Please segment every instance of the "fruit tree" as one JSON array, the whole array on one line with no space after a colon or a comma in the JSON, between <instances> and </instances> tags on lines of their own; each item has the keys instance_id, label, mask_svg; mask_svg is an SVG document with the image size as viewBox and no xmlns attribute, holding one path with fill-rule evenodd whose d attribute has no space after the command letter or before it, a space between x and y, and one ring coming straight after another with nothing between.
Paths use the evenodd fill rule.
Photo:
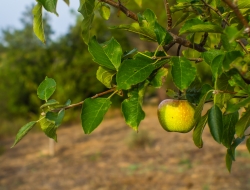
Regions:
<instances>
[{"instance_id":1,"label":"fruit tree","mask_svg":"<svg viewBox=\"0 0 250 190\"><path fill-rule=\"evenodd\" d=\"M40 124L42 130L48 137L57 141L56 131L61 124L66 110L76 106L82 106L81 117L83 132L90 135L102 121L105 114L111 106L113 96L121 96L125 99L121 104L121 109L126 122L132 129L137 131L140 123L144 118L145 114L142 108L144 94L149 85L159 89L163 84L162 79L167 76L171 76L176 89L171 89L167 87L166 91L172 99L166 100L160 104L158 111L159 119L162 127L168 131L181 132L188 132L192 130L194 144L199 148L203 147L202 133L207 123L214 140L225 147L226 153L225 159L227 168L230 172L232 163L235 159L235 150L238 145L244 142L250 152L250 135L247 129L250 124L250 73L249 69L250 63L250 0L178 0L170 6L168 0L157 2L165 7L165 11L161 13L166 15L167 26L163 26L158 20L155 13L150 9L150 2L147 9L136 12L129 9L127 5L132 2L141 5L143 0L124 1L120 0L80 0L80 6L78 10L83 15L81 35L95 63L99 65L96 75L97 79L108 89L73 105L69 99L65 104L60 104L57 100L50 98L56 89L56 83L54 79L46 77L37 88L37 96L45 102L41 107L41 113L37 120L29 122L20 129L15 140L14 147L36 124ZM130 51L125 51L116 39L112 38L101 43L90 28L95 25L95 17L101 17L108 21L111 14L119 14L126 15L128 22L107 28L110 30L124 30L138 34L138 38L151 42L156 47L154 51L139 51L135 48ZM33 28L36 35L42 42L46 42L43 26L43 12L47 11L56 14L57 0L37 0L33 10ZM197 68L202 64L208 68L205 72L209 72L211 77L207 80L203 80L202 74ZM203 105L208 102L214 105L202 116ZM178 47L174 56L169 51L174 45ZM172 17L176 13L178 18ZM67 4L70 0L64 0Z\"/></svg>"}]
</instances>

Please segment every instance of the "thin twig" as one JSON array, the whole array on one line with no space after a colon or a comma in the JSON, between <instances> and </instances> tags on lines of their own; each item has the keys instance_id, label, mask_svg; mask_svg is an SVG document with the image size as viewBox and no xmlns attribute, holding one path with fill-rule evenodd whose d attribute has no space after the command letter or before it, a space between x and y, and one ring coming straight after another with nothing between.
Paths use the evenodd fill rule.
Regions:
<instances>
[{"instance_id":1,"label":"thin twig","mask_svg":"<svg viewBox=\"0 0 250 190\"><path fill-rule=\"evenodd\" d=\"M206 49L198 44L194 43L192 43L189 41L171 32L168 33L173 37L173 43L177 43L180 44L185 47L190 47L188 48L194 49L200 52L204 52L207 51ZM131 18L136 21L138 22L138 18L136 14L128 9L122 5L122 7L121 8L120 4L115 2L116 1L110 0L99 0L100 2L104 2L112 6L117 8L123 12L127 17ZM165 51L165 47L163 47L164 49ZM166 46L168 46L167 44Z\"/></svg>"},{"instance_id":2,"label":"thin twig","mask_svg":"<svg viewBox=\"0 0 250 190\"><path fill-rule=\"evenodd\" d=\"M205 46L208 36L208 32L205 32L203 36L203 38L199 45L203 47Z\"/></svg>"},{"instance_id":3,"label":"thin twig","mask_svg":"<svg viewBox=\"0 0 250 190\"><path fill-rule=\"evenodd\" d=\"M249 53L245 46L242 42L243 41L237 40L235 41L238 42L243 49L246 53L247 55Z\"/></svg>"},{"instance_id":4,"label":"thin twig","mask_svg":"<svg viewBox=\"0 0 250 190\"><path fill-rule=\"evenodd\" d=\"M165 8L167 16L167 29L170 30L171 30L172 26L172 17L170 7L168 1L169 0L164 0Z\"/></svg>"},{"instance_id":5,"label":"thin twig","mask_svg":"<svg viewBox=\"0 0 250 190\"><path fill-rule=\"evenodd\" d=\"M181 46L183 45L179 44L178 46L176 55L179 56L180 56L180 54Z\"/></svg>"},{"instance_id":6,"label":"thin twig","mask_svg":"<svg viewBox=\"0 0 250 190\"><path fill-rule=\"evenodd\" d=\"M224 22L229 26L230 25L228 21L225 19L223 17L219 10L214 8L208 4L207 4L205 0L202 0L202 1L205 5L206 6L210 8L212 10L223 19Z\"/></svg>"},{"instance_id":7,"label":"thin twig","mask_svg":"<svg viewBox=\"0 0 250 190\"><path fill-rule=\"evenodd\" d=\"M75 107L82 105L84 102L85 101L83 101L73 104L70 105L65 107L57 108L50 111L54 112L57 112L63 109L65 110ZM91 99L95 99L96 98L107 94L116 90L116 88L112 88L108 90L97 94L91 97Z\"/></svg>"},{"instance_id":8,"label":"thin twig","mask_svg":"<svg viewBox=\"0 0 250 190\"><path fill-rule=\"evenodd\" d=\"M171 47L174 46L176 42L174 41L173 41L168 44L163 46L164 51L167 53L169 49L173 48Z\"/></svg>"},{"instance_id":9,"label":"thin twig","mask_svg":"<svg viewBox=\"0 0 250 190\"><path fill-rule=\"evenodd\" d=\"M224 2L225 3L233 10L235 14L243 25L244 25L245 29L245 33L248 33L250 36L250 27L247 20L245 19L243 15L240 11L238 7L233 1L229 0L223 0Z\"/></svg>"},{"instance_id":10,"label":"thin twig","mask_svg":"<svg viewBox=\"0 0 250 190\"><path fill-rule=\"evenodd\" d=\"M166 55L168 56L160 56L154 58L156 59L160 59L158 60L165 59L169 59L173 57L176 57L174 56ZM201 62L204 60L201 58L185 58L191 61L197 62Z\"/></svg>"}]
</instances>

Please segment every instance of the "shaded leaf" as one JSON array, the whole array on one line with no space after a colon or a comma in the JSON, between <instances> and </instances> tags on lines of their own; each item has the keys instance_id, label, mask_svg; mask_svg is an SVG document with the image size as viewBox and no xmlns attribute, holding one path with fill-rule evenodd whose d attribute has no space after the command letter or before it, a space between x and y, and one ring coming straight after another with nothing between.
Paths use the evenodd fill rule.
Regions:
<instances>
[{"instance_id":1,"label":"shaded leaf","mask_svg":"<svg viewBox=\"0 0 250 190\"><path fill-rule=\"evenodd\" d=\"M11 148L12 148L26 135L34 126L37 122L38 121L32 121L28 123L23 126L18 132L16 136L15 141Z\"/></svg>"},{"instance_id":2,"label":"shaded leaf","mask_svg":"<svg viewBox=\"0 0 250 190\"><path fill-rule=\"evenodd\" d=\"M246 146L250 154L250 136L246 141Z\"/></svg>"},{"instance_id":3,"label":"shaded leaf","mask_svg":"<svg viewBox=\"0 0 250 190\"><path fill-rule=\"evenodd\" d=\"M212 72L213 75L216 79L220 74L221 76L223 69L223 65L224 57L225 55L223 54L221 54L217 56L213 59L211 64L210 65Z\"/></svg>"},{"instance_id":4,"label":"shaded leaf","mask_svg":"<svg viewBox=\"0 0 250 190\"><path fill-rule=\"evenodd\" d=\"M239 113L238 112L234 112L236 113L228 114L223 116L223 132L222 143L225 147L230 148L231 145L234 138L235 130L235 125L237 122L239 117Z\"/></svg>"},{"instance_id":5,"label":"shaded leaf","mask_svg":"<svg viewBox=\"0 0 250 190\"><path fill-rule=\"evenodd\" d=\"M156 35L156 37L158 44L163 45L169 44L173 39L173 38L166 29L161 26L158 22L155 22L154 31Z\"/></svg>"},{"instance_id":6,"label":"shaded leaf","mask_svg":"<svg viewBox=\"0 0 250 190\"><path fill-rule=\"evenodd\" d=\"M231 86L228 82L230 79L231 78L224 73L221 76L216 79L215 84L216 90L218 90L226 92L234 92L234 87ZM220 107L221 108L223 107L225 103L233 97L233 94L227 93L226 93L220 92L222 93L215 94L214 97L214 103Z\"/></svg>"},{"instance_id":7,"label":"shaded leaf","mask_svg":"<svg viewBox=\"0 0 250 190\"><path fill-rule=\"evenodd\" d=\"M245 137L244 135L242 138L236 138L233 142L233 144L232 144L230 149L228 149L228 153L231 157L232 160L235 161L235 151L238 145L239 145L244 141Z\"/></svg>"},{"instance_id":8,"label":"shaded leaf","mask_svg":"<svg viewBox=\"0 0 250 190\"><path fill-rule=\"evenodd\" d=\"M86 45L87 44L88 44L91 37L91 35L90 35L92 23L94 18L94 14L95 0L81 0L80 2L80 6L78 10L83 16L83 20L81 25L82 33L82 37Z\"/></svg>"},{"instance_id":9,"label":"shaded leaf","mask_svg":"<svg viewBox=\"0 0 250 190\"><path fill-rule=\"evenodd\" d=\"M235 60L240 57L243 57L243 53L241 51L236 50L232 51L226 52L224 61L223 62L223 67L225 70L229 70L230 68L230 64Z\"/></svg>"},{"instance_id":10,"label":"shaded leaf","mask_svg":"<svg viewBox=\"0 0 250 190\"><path fill-rule=\"evenodd\" d=\"M41 3L37 3L37 5L33 8L32 13L34 17L33 20L33 30L35 34L38 38L40 40L41 40L44 44L46 40L45 39L44 29L43 25L42 10L42 5Z\"/></svg>"},{"instance_id":11,"label":"shaded leaf","mask_svg":"<svg viewBox=\"0 0 250 190\"><path fill-rule=\"evenodd\" d=\"M90 134L93 130L97 128L98 126L102 121L111 104L111 102L109 98L98 98L94 99L88 98L84 101L82 108L81 116L82 126L85 133L86 134Z\"/></svg>"},{"instance_id":12,"label":"shaded leaf","mask_svg":"<svg viewBox=\"0 0 250 190\"><path fill-rule=\"evenodd\" d=\"M226 166L229 172L231 172L232 163L232 159L229 153L230 149L229 151L228 149L225 157Z\"/></svg>"},{"instance_id":13,"label":"shaded leaf","mask_svg":"<svg viewBox=\"0 0 250 190\"><path fill-rule=\"evenodd\" d=\"M236 133L238 137L243 137L244 135L245 130L249 127L250 123L250 110L249 108L236 124L235 129Z\"/></svg>"},{"instance_id":14,"label":"shaded leaf","mask_svg":"<svg viewBox=\"0 0 250 190\"><path fill-rule=\"evenodd\" d=\"M182 27L179 31L179 34L189 33L200 32L219 33L222 33L223 30L221 26L213 24L213 23L208 22L204 22L201 20L197 18L193 18L193 19L188 20L184 23Z\"/></svg>"},{"instance_id":15,"label":"shaded leaf","mask_svg":"<svg viewBox=\"0 0 250 190\"><path fill-rule=\"evenodd\" d=\"M205 115L201 117L198 123L195 127L193 131L193 139L194 143L198 148L202 148L203 146L202 134L207 122L208 116L207 112Z\"/></svg>"},{"instance_id":16,"label":"shaded leaf","mask_svg":"<svg viewBox=\"0 0 250 190\"><path fill-rule=\"evenodd\" d=\"M55 13L58 17L58 13L56 11L57 4L57 0L37 0L37 2L41 3L46 10L50 12Z\"/></svg>"},{"instance_id":17,"label":"shaded leaf","mask_svg":"<svg viewBox=\"0 0 250 190\"><path fill-rule=\"evenodd\" d=\"M202 56L207 64L211 65L212 62L214 58L218 56L219 55L223 54L223 51L215 49L213 49L202 53Z\"/></svg>"},{"instance_id":18,"label":"shaded leaf","mask_svg":"<svg viewBox=\"0 0 250 190\"><path fill-rule=\"evenodd\" d=\"M46 77L44 81L38 86L37 90L37 94L40 99L47 101L55 91L56 89L56 83L54 79Z\"/></svg>"},{"instance_id":19,"label":"shaded leaf","mask_svg":"<svg viewBox=\"0 0 250 190\"><path fill-rule=\"evenodd\" d=\"M222 113L220 109L217 105L215 105L209 110L208 115L208 123L210 130L210 132L216 142L221 143L223 132L223 126Z\"/></svg>"},{"instance_id":20,"label":"shaded leaf","mask_svg":"<svg viewBox=\"0 0 250 190\"><path fill-rule=\"evenodd\" d=\"M48 100L45 104L44 104L40 107L41 109L49 106L53 106L59 104L59 102L53 99Z\"/></svg>"},{"instance_id":21,"label":"shaded leaf","mask_svg":"<svg viewBox=\"0 0 250 190\"><path fill-rule=\"evenodd\" d=\"M189 60L184 57L172 57L171 60L172 64L172 68L171 72L173 79L173 81L177 87L181 90L187 89L189 85L193 82L196 76L196 68L192 66L192 64Z\"/></svg>"}]
</instances>

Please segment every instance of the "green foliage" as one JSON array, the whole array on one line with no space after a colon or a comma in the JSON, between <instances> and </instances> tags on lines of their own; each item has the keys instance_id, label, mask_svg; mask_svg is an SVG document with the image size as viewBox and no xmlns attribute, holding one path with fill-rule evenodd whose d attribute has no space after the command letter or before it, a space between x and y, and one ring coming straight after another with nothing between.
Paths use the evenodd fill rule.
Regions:
<instances>
[{"instance_id":1,"label":"green foliage","mask_svg":"<svg viewBox=\"0 0 250 190\"><path fill-rule=\"evenodd\" d=\"M193 142L199 148L203 147L202 133L207 123L211 134L215 141L225 146L227 150L225 161L227 169L231 171L232 164L235 159L235 151L238 145L242 143L247 135L246 131L250 124L250 110L249 105L250 85L249 68L250 64L249 51L249 34L250 27L245 19L250 10L250 3L246 0L239 1L238 8L232 9L229 1L217 1L179 0L172 5L167 15L169 22L171 13L180 14L174 25L178 35L165 28L162 24L162 18L156 18L161 13L155 14L153 9L146 8L140 13L131 12L126 6L115 1L107 1L81 0L79 11L83 15L81 26L83 40L88 47L88 53L81 57L82 51L78 51L84 46L77 41L73 41L73 52L66 48L55 53L55 45L52 49L52 56L45 56L52 61L55 55L72 65L63 64L58 71L63 71L69 68L73 70L66 79L73 75L79 76L78 80L71 81L70 86L74 86L80 80L80 84L88 84L88 88L92 87L88 80L82 81L82 73L71 68L75 64L81 64L77 61L73 62L75 53L87 64L92 55L93 61L97 63L95 67L96 78L104 85L98 89L100 93L94 96L87 94L80 103L76 104L67 103L59 106L59 99L49 99L55 91L55 83L53 79L45 78L38 88L38 97L46 102L41 107L42 113L38 121L46 135L57 141L56 131L62 121L66 109L83 104L81 116L83 130L87 134L93 132L102 121L112 102L111 97L116 95L125 96L121 106L123 115L127 124L137 132L140 123L145 117L142 107L144 94L147 86L161 87L163 77L170 77L179 92L178 98L185 98L196 106L194 115L195 125L193 132ZM135 50L128 51L117 38L98 35L98 28L104 27L98 24L97 12L102 18L117 26L110 27L111 31L119 29L139 34L139 38L156 44L157 48L153 52L145 47L145 51ZM56 14L56 8L57 0L49 1L39 0L33 12L34 16L34 33L44 42L43 32L42 7L48 11ZM116 19L111 16L110 6L116 7L128 17L132 18L135 22L129 23L112 22ZM16 144L30 129L34 123L27 123L17 136ZM177 51L177 56L172 56L168 51L174 44L179 44ZM206 102L212 102L213 106L202 116L203 107ZM208 83L202 77L201 70L206 67L208 74ZM57 84L65 82L60 75L56 75ZM143 1L134 1L138 5L143 7ZM112 93L107 99L98 97ZM85 92L82 86L78 86L80 92ZM241 109L246 110L241 115L237 112ZM188 48L181 53L181 46ZM172 94L176 94L173 89L168 89ZM249 139L248 138L246 145L249 150ZM102 92L105 87L109 89ZM199 63L204 66L199 68ZM172 23L168 22L168 28Z\"/></svg>"}]
</instances>

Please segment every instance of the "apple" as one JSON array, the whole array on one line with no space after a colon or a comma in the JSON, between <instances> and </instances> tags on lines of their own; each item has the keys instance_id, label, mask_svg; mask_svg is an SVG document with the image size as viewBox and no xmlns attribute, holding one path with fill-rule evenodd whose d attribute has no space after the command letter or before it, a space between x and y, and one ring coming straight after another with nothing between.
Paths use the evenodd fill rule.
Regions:
<instances>
[{"instance_id":1,"label":"apple","mask_svg":"<svg viewBox=\"0 0 250 190\"><path fill-rule=\"evenodd\" d=\"M195 110L192 104L191 104L186 100L185 100L166 99L161 102L158 107L158 118L161 125L166 131L173 132L187 133L193 129L195 123L194 116Z\"/></svg>"}]
</instances>

